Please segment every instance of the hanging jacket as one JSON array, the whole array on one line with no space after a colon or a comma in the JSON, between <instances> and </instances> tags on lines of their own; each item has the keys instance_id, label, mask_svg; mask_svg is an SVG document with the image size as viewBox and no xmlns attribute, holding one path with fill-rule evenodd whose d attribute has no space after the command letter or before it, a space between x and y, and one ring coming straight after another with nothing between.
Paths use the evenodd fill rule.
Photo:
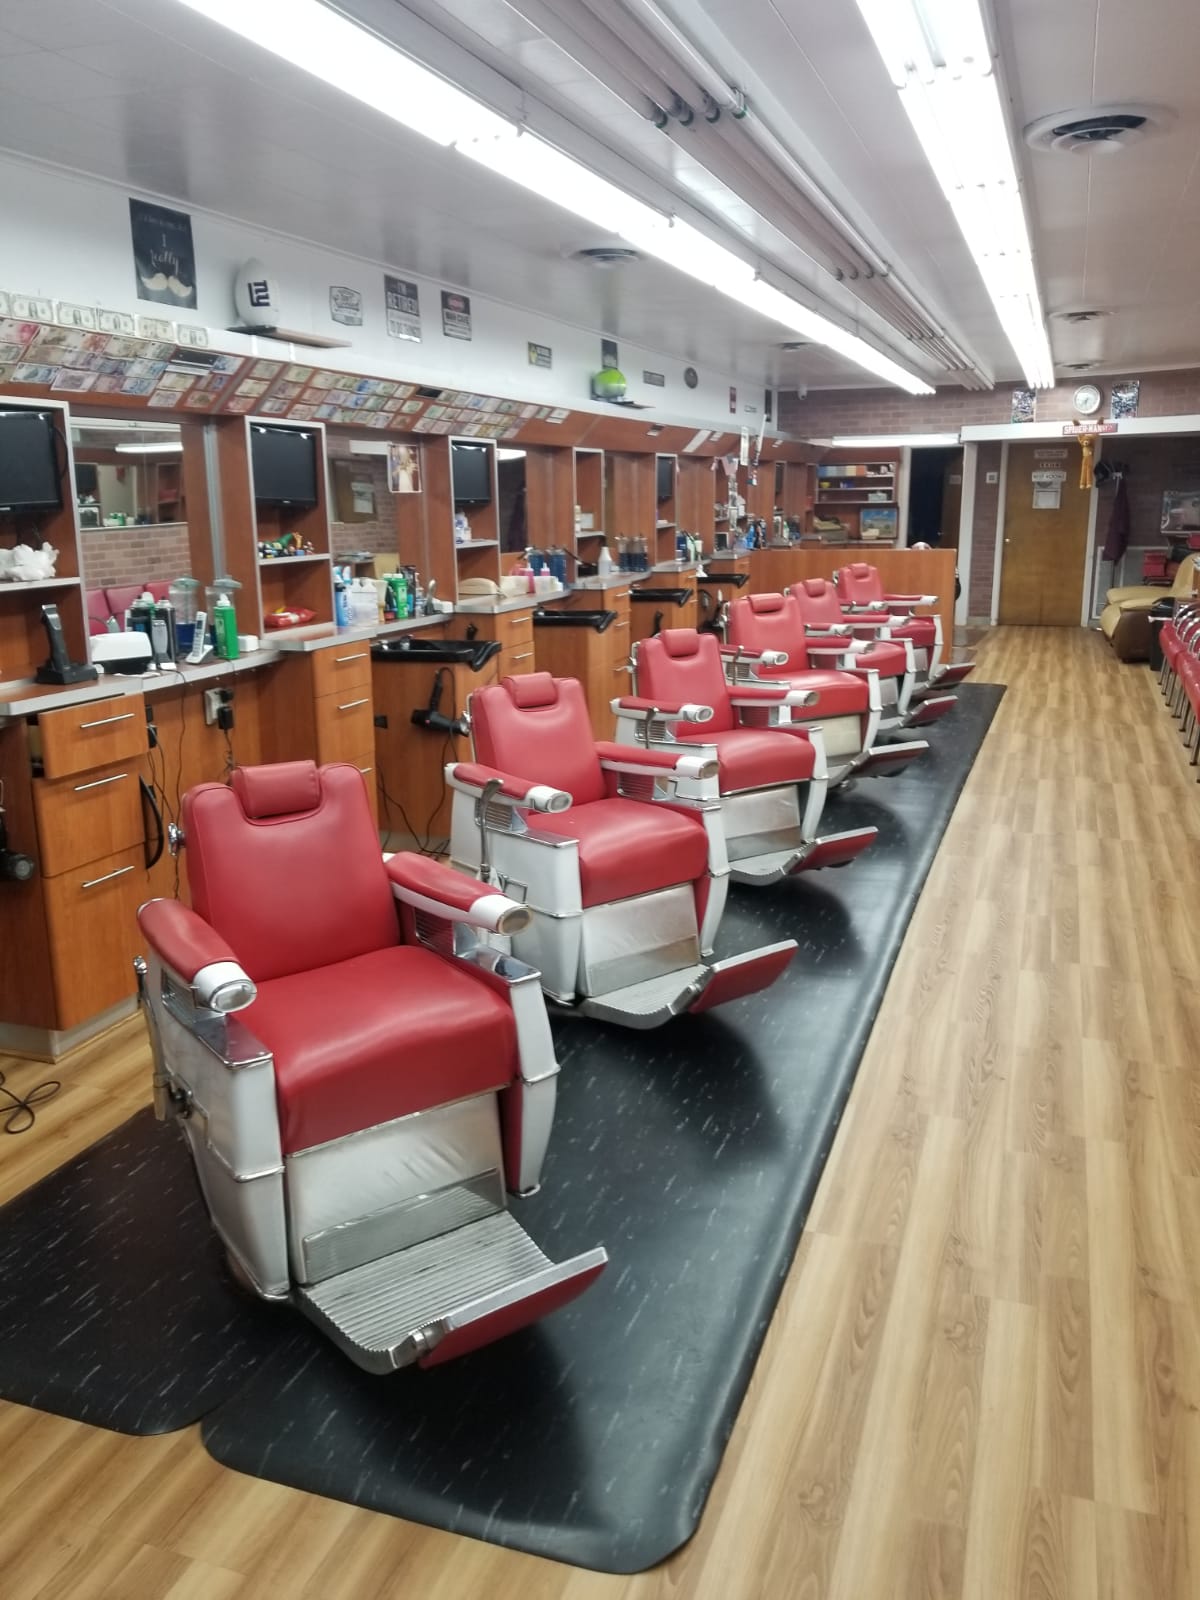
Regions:
<instances>
[{"instance_id":1,"label":"hanging jacket","mask_svg":"<svg viewBox=\"0 0 1200 1600\"><path fill-rule=\"evenodd\" d=\"M1105 542L1102 554L1104 560L1115 563L1121 560L1128 546L1131 528L1131 520L1129 498L1124 475L1118 477L1110 512Z\"/></svg>"}]
</instances>

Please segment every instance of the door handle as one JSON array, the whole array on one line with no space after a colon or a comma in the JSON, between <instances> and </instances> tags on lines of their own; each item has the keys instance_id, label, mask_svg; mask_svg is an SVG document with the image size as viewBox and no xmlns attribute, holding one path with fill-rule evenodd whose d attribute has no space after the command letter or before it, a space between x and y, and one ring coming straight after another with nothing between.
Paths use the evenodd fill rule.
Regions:
<instances>
[{"instance_id":1,"label":"door handle","mask_svg":"<svg viewBox=\"0 0 1200 1600\"><path fill-rule=\"evenodd\" d=\"M113 871L95 879L81 883L81 889L86 890L134 871L133 866L129 865Z\"/></svg>"},{"instance_id":2,"label":"door handle","mask_svg":"<svg viewBox=\"0 0 1200 1600\"><path fill-rule=\"evenodd\" d=\"M74 786L73 792L78 793L115 783L128 777L128 773L122 773Z\"/></svg>"},{"instance_id":3,"label":"door handle","mask_svg":"<svg viewBox=\"0 0 1200 1600\"><path fill-rule=\"evenodd\" d=\"M80 731L116 723L126 720L132 720L134 713L126 713L79 724Z\"/></svg>"},{"instance_id":4,"label":"door handle","mask_svg":"<svg viewBox=\"0 0 1200 1600\"><path fill-rule=\"evenodd\" d=\"M364 698L338 705L337 710L341 712L356 708L369 703L369 699L365 697Z\"/></svg>"}]
</instances>

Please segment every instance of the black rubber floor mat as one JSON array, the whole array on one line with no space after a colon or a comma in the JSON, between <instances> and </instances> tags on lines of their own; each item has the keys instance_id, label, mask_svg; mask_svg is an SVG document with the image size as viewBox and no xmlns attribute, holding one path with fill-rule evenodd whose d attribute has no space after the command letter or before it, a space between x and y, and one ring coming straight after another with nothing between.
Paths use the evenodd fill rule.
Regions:
<instances>
[{"instance_id":1,"label":"black rubber floor mat","mask_svg":"<svg viewBox=\"0 0 1200 1600\"><path fill-rule=\"evenodd\" d=\"M542 1192L516 1204L518 1217L547 1252L558 1258L603 1242L612 1257L608 1270L583 1298L542 1324L448 1367L381 1379L359 1373L315 1332L300 1324L238 1396L204 1423L204 1440L216 1459L242 1472L559 1560L612 1572L636 1572L660 1562L693 1534L746 1388L912 909L949 817L1004 691L996 686L965 685L955 712L932 731L930 753L895 779L866 780L828 805L829 830L875 824L880 838L859 862L764 890L736 890L722 932L723 954L790 934L801 946L790 968L769 992L645 1034L579 1022L558 1028L561 1074L558 1116Z\"/></svg>"},{"instance_id":2,"label":"black rubber floor mat","mask_svg":"<svg viewBox=\"0 0 1200 1600\"><path fill-rule=\"evenodd\" d=\"M293 1331L291 1315L247 1298L230 1280L203 1204L187 1150L175 1130L162 1127L148 1109L0 1209L0 1397L121 1432L153 1435L189 1426L237 1391L252 1370Z\"/></svg>"}]
</instances>

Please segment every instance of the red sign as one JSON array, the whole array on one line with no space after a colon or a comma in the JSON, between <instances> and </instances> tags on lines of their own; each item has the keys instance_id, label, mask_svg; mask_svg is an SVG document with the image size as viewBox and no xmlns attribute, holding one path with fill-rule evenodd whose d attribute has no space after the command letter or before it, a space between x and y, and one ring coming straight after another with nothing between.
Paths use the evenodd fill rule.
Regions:
<instances>
[{"instance_id":1,"label":"red sign","mask_svg":"<svg viewBox=\"0 0 1200 1600\"><path fill-rule=\"evenodd\" d=\"M1096 434L1114 434L1118 432L1118 424L1112 420L1103 422L1082 422L1065 424L1062 431L1065 436L1078 436Z\"/></svg>"}]
</instances>

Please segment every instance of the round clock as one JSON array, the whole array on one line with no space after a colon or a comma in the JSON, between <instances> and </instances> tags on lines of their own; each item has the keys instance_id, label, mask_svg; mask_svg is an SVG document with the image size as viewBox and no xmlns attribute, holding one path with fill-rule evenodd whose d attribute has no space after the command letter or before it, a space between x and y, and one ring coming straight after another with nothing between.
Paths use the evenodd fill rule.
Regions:
<instances>
[{"instance_id":1,"label":"round clock","mask_svg":"<svg viewBox=\"0 0 1200 1600\"><path fill-rule=\"evenodd\" d=\"M683 376L685 384L689 389L694 389L698 386L699 378L697 370L690 366L685 369Z\"/></svg>"},{"instance_id":2,"label":"round clock","mask_svg":"<svg viewBox=\"0 0 1200 1600\"><path fill-rule=\"evenodd\" d=\"M1095 384L1082 384L1075 391L1073 399L1074 408L1080 415L1089 416L1099 410L1102 402L1102 395L1100 390Z\"/></svg>"}]
</instances>

